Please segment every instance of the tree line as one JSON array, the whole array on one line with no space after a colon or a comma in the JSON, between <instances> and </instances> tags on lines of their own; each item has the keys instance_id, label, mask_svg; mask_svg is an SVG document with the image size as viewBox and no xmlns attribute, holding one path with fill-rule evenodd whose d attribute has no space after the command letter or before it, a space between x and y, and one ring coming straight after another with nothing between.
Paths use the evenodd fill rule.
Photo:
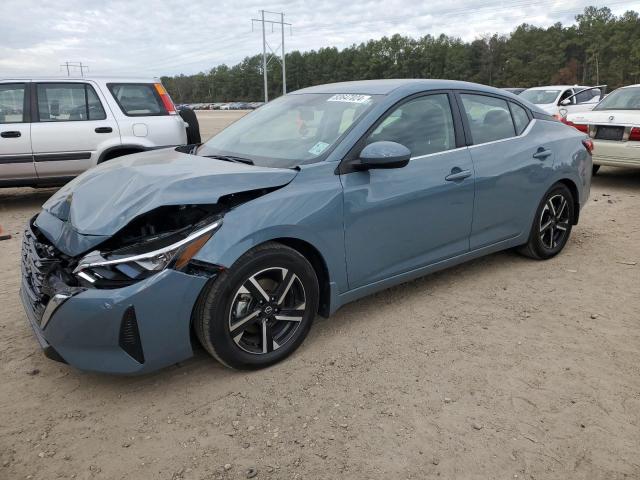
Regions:
<instances>
[{"instance_id":1,"label":"tree line","mask_svg":"<svg viewBox=\"0 0 640 480\"><path fill-rule=\"evenodd\" d=\"M528 87L552 84L607 84L611 90L620 86L640 82L640 17L636 11L628 11L620 16L614 16L609 8L586 7L582 14L576 15L576 25L567 26L557 23L545 29L524 23L508 35L491 35L468 42L442 34L436 37L429 34L417 39L397 34L341 49L330 47L305 52L293 51L286 55L287 88L291 91L314 85L341 81L386 78L443 78L469 81L501 87ZM263 100L262 55L254 55L233 66L219 65L207 72L161 78L176 103L201 102L253 101ZM269 84L269 99L281 94L282 89L280 65L275 61L268 66Z\"/></svg>"}]
</instances>

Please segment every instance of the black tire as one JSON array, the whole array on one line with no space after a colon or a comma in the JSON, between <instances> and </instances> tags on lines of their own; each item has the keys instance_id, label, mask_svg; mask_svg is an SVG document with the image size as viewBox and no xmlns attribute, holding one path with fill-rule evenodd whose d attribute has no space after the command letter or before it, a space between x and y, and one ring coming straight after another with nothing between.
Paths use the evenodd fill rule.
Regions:
<instances>
[{"instance_id":1,"label":"black tire","mask_svg":"<svg viewBox=\"0 0 640 480\"><path fill-rule=\"evenodd\" d=\"M528 257L540 260L550 259L559 253L564 247L569 239L574 220L574 207L575 203L572 193L564 184L558 183L553 186L545 195L540 203L535 215L528 242L519 249L520 253Z\"/></svg>"},{"instance_id":2,"label":"black tire","mask_svg":"<svg viewBox=\"0 0 640 480\"><path fill-rule=\"evenodd\" d=\"M200 133L199 124L196 114L193 110L189 109L183 109L178 112L181 117L188 125L186 128L187 138L187 144L197 144L201 143L201 137Z\"/></svg>"},{"instance_id":3,"label":"black tire","mask_svg":"<svg viewBox=\"0 0 640 480\"><path fill-rule=\"evenodd\" d=\"M308 334L318 310L319 298L319 288L317 276L310 262L296 250L275 242L268 242L247 252L229 269L221 273L202 293L194 311L194 328L199 341L208 352L224 365L238 369L257 369L269 366L285 358L298 348ZM257 282L262 291L270 299L266 301L253 282Z\"/></svg>"},{"instance_id":4,"label":"black tire","mask_svg":"<svg viewBox=\"0 0 640 480\"><path fill-rule=\"evenodd\" d=\"M595 176L598 172L601 166L599 165L593 164L592 169L592 176Z\"/></svg>"}]
</instances>

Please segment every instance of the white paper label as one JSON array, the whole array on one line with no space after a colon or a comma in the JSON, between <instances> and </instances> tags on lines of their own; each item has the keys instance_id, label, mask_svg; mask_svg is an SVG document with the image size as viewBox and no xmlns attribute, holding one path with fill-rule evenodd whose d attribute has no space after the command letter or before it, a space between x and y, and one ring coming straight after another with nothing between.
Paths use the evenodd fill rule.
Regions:
<instances>
[{"instance_id":1,"label":"white paper label","mask_svg":"<svg viewBox=\"0 0 640 480\"><path fill-rule=\"evenodd\" d=\"M316 156L321 154L329 145L330 144L320 141L319 140L312 148L308 150L308 152Z\"/></svg>"},{"instance_id":2,"label":"white paper label","mask_svg":"<svg viewBox=\"0 0 640 480\"><path fill-rule=\"evenodd\" d=\"M331 102L336 102L357 103L361 104L364 103L368 103L372 97L370 95L352 94L336 94L331 97L326 101Z\"/></svg>"}]
</instances>

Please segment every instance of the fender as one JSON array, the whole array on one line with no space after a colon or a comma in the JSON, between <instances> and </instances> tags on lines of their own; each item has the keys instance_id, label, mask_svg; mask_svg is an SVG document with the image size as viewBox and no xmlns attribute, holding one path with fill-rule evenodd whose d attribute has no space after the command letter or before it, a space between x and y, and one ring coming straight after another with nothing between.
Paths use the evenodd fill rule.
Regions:
<instances>
[{"instance_id":1,"label":"fender","mask_svg":"<svg viewBox=\"0 0 640 480\"><path fill-rule=\"evenodd\" d=\"M265 242L284 238L304 241L314 247L320 254L327 268L331 292L331 308L333 309L338 294L348 290L344 244L342 187L338 176L334 175L335 164L329 162L302 167L300 173L286 186L236 207L225 214L221 227L196 255L194 259L230 268L246 251Z\"/></svg>"}]
</instances>

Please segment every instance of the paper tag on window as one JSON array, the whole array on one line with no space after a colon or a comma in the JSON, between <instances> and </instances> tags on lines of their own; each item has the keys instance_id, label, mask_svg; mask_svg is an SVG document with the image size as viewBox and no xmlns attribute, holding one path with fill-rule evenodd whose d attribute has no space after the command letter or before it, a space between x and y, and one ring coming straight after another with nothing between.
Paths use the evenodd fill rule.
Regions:
<instances>
[{"instance_id":1,"label":"paper tag on window","mask_svg":"<svg viewBox=\"0 0 640 480\"><path fill-rule=\"evenodd\" d=\"M320 141L319 140L312 148L308 150L308 152L316 156L321 154L329 145L330 144Z\"/></svg>"},{"instance_id":2,"label":"paper tag on window","mask_svg":"<svg viewBox=\"0 0 640 480\"><path fill-rule=\"evenodd\" d=\"M352 94L336 94L331 97L326 101L331 102L337 102L358 103L368 103L372 97L370 95Z\"/></svg>"}]
</instances>

